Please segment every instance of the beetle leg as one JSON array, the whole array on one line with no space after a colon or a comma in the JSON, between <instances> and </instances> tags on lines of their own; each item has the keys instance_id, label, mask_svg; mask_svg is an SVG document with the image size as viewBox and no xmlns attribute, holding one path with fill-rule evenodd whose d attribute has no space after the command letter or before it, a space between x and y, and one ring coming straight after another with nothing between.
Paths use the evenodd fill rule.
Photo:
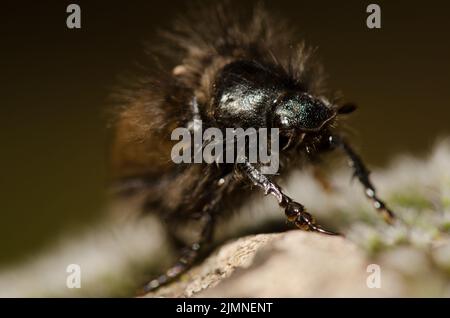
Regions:
<instances>
[{"instance_id":1,"label":"beetle leg","mask_svg":"<svg viewBox=\"0 0 450 318\"><path fill-rule=\"evenodd\" d=\"M303 205L294 201L288 196L282 192L281 188L267 177L261 173L259 169L247 161L247 162L238 165L238 169L255 185L263 189L266 195L273 195L277 200L280 206L285 209L285 214L288 220L289 221L294 223L300 229L308 231L314 231L330 235L336 235L338 234L324 229L320 226L316 224L314 219L305 209Z\"/></svg>"},{"instance_id":2,"label":"beetle leg","mask_svg":"<svg viewBox=\"0 0 450 318\"><path fill-rule=\"evenodd\" d=\"M370 171L367 169L359 155L352 149L352 147L341 138L336 136L330 136L329 139L331 145L340 149L346 154L349 160L349 165L353 168L354 172L354 176L358 178L359 182L363 185L365 191L365 195L371 200L375 209L382 215L386 222L393 223L395 219L395 215L377 195L375 188L372 183L369 177Z\"/></svg>"},{"instance_id":3,"label":"beetle leg","mask_svg":"<svg viewBox=\"0 0 450 318\"><path fill-rule=\"evenodd\" d=\"M191 268L197 259L201 251L206 245L212 241L214 231L215 219L215 211L218 204L221 200L229 182L232 177L231 173L218 180L217 185L218 189L217 193L211 201L204 206L201 214L204 219L203 227L198 241L181 250L181 255L177 262L163 274L146 284L143 289L144 293L156 290L163 285L173 281Z\"/></svg>"},{"instance_id":4,"label":"beetle leg","mask_svg":"<svg viewBox=\"0 0 450 318\"><path fill-rule=\"evenodd\" d=\"M163 285L165 285L173 281L184 273L191 268L194 263L198 257L200 252L200 249L209 242L211 241L213 233L214 227L214 217L209 213L205 215L206 220L201 232L200 239L196 242L185 248L181 250L181 255L176 263L163 274L156 278L152 280L143 287L143 293L145 293L156 290Z\"/></svg>"}]
</instances>

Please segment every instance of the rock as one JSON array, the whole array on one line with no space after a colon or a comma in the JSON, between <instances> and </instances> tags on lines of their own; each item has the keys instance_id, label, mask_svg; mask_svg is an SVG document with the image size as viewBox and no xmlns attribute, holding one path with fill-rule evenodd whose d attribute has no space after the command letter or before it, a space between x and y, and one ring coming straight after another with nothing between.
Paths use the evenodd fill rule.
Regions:
<instances>
[{"instance_id":1,"label":"rock","mask_svg":"<svg viewBox=\"0 0 450 318\"><path fill-rule=\"evenodd\" d=\"M148 293L146 297L294 297L358 297L399 296L403 295L401 283L394 273L383 272L381 277L382 283L380 288L368 288L367 281L373 272L367 272L368 265L372 263L367 259L359 248L345 238L336 236L329 236L293 230L288 232L275 234L262 234L241 238L226 244L221 247L201 264L191 270L179 281L160 289L155 293Z\"/></svg>"}]
</instances>

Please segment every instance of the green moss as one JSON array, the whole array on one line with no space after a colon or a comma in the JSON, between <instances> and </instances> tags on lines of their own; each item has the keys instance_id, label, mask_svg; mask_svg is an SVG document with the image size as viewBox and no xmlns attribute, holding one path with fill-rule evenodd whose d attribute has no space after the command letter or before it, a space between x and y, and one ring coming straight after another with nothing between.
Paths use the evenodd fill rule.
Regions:
<instances>
[{"instance_id":1,"label":"green moss","mask_svg":"<svg viewBox=\"0 0 450 318\"><path fill-rule=\"evenodd\" d=\"M384 242L382 241L378 235L370 235L364 245L365 248L369 254L370 255L375 255L384 250L385 246Z\"/></svg>"},{"instance_id":2,"label":"green moss","mask_svg":"<svg viewBox=\"0 0 450 318\"><path fill-rule=\"evenodd\" d=\"M450 209L450 198L448 197L443 197L441 200L441 202L442 206L446 209Z\"/></svg>"},{"instance_id":3,"label":"green moss","mask_svg":"<svg viewBox=\"0 0 450 318\"><path fill-rule=\"evenodd\" d=\"M449 231L450 233L450 220L448 220L442 223L440 228L442 232L448 233Z\"/></svg>"},{"instance_id":4,"label":"green moss","mask_svg":"<svg viewBox=\"0 0 450 318\"><path fill-rule=\"evenodd\" d=\"M418 210L429 209L433 209L433 204L428 199L419 194L412 191L410 192L405 192L392 194L389 199L389 202L396 205L407 208L413 208Z\"/></svg>"}]
</instances>

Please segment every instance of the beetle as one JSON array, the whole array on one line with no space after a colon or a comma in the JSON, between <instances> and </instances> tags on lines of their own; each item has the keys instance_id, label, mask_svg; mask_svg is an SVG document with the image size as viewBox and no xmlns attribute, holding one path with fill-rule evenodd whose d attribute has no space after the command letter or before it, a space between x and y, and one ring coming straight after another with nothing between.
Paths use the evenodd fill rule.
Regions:
<instances>
[{"instance_id":1,"label":"beetle","mask_svg":"<svg viewBox=\"0 0 450 318\"><path fill-rule=\"evenodd\" d=\"M249 15L239 14L227 5L215 5L211 8L197 8L177 21L172 30L161 32L164 41L152 52L159 62L157 69L141 76L118 94L120 105L114 123L114 135L111 154L113 177L121 195L139 195L143 211L154 213L162 217L170 228L186 226L189 220L196 219L201 221L202 229L198 240L184 249L177 263L162 275L146 284L145 291L153 290L179 276L193 264L203 246L210 242L215 226L221 217L225 217L245 203L256 187L275 198L289 221L301 229L330 235L335 234L318 225L305 207L284 193L276 181L286 175L304 159L311 160L325 152L339 150L348 157L351 166L376 210L390 223L395 219L394 214L378 196L369 178L369 172L360 158L340 132L341 117L355 111L356 105L330 100L324 86L322 67L313 59L313 51L302 43L295 48L289 45L295 37L291 27L281 19L276 19L261 7L257 7ZM279 175L269 176L261 172L261 164L246 161L238 163L221 163L175 164L169 155L174 144L170 134L176 127L191 127L199 119L205 127L230 128L279 128L281 149Z\"/></svg>"}]
</instances>

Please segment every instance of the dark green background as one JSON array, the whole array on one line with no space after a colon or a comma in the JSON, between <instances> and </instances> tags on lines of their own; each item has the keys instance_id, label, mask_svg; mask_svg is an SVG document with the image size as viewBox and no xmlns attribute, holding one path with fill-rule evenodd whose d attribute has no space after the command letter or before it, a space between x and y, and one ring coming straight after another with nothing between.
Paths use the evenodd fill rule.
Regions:
<instances>
[{"instance_id":1,"label":"dark green background","mask_svg":"<svg viewBox=\"0 0 450 318\"><path fill-rule=\"evenodd\" d=\"M28 257L69 231L90 225L101 215L107 172L107 142L105 124L106 99L118 75L132 68L143 56L142 41L152 39L155 28L168 26L174 15L183 12L184 1L55 1L1 2L1 47L0 60L1 70L0 143L1 147L0 198L0 265ZM355 140L368 162L373 166L386 164L393 155L403 152L425 154L438 136L443 136L450 131L449 87L450 53L448 16L450 5L443 1L375 1L382 6L382 30L368 30L365 24L368 1L324 1L266 1L268 7L290 19L300 31L298 36L315 45L329 75L330 87L341 90L347 99L358 103L360 108L351 121L357 133ZM80 4L82 11L82 30L70 30L65 27L66 5L72 2Z\"/></svg>"}]
</instances>

